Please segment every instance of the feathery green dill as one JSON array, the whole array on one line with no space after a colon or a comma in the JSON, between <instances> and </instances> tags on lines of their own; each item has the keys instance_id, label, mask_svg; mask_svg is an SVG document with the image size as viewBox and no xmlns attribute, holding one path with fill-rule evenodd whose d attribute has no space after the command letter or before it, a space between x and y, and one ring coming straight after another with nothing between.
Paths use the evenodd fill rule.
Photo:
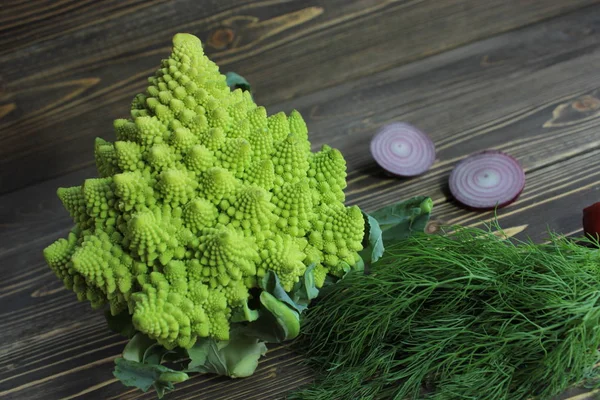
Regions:
<instances>
[{"instance_id":1,"label":"feathery green dill","mask_svg":"<svg viewBox=\"0 0 600 400\"><path fill-rule=\"evenodd\" d=\"M350 273L338 283L327 288L322 299L306 315L298 348L307 354L310 363L320 368L319 377L315 383L289 395L289 399L318 400L371 400L421 398L440 400L461 399L511 400L522 399L546 399L597 373L595 365L600 359L598 348L600 344L600 253L555 235L544 245L509 240L479 229L459 228L446 235L416 235L388 246L382 259L373 266L370 274Z\"/></svg>"}]
</instances>

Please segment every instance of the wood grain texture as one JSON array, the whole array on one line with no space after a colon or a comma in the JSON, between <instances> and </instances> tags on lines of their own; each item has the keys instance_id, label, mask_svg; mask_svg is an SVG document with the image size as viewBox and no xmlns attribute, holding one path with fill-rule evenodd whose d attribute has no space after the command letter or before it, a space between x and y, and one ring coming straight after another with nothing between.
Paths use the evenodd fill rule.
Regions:
<instances>
[{"instance_id":1,"label":"wood grain texture","mask_svg":"<svg viewBox=\"0 0 600 400\"><path fill-rule=\"evenodd\" d=\"M232 69L246 76L257 89L257 98L261 103L271 104L428 56L479 39L599 2L600 0L507 0L491 2L476 0L369 0L221 1L167 0L87 1L63 0L57 1L10 2L4 5L0 32L0 194L90 165L91 155L90 141L94 136L112 137L110 120L125 116L132 97L144 88L145 78L153 73L160 59L168 53L170 37L179 30L195 33L205 42L207 53L225 69Z\"/></svg>"},{"instance_id":2,"label":"wood grain texture","mask_svg":"<svg viewBox=\"0 0 600 400\"><path fill-rule=\"evenodd\" d=\"M402 66L386 69L389 65L366 59L372 69L346 76L334 86L317 91L304 79L269 98L268 64L251 74L253 85L271 106L269 112L298 108L307 120L314 149L327 142L341 149L349 162L348 202L369 210L417 194L428 194L435 200L434 222L480 225L493 215L465 211L451 201L445 185L453 164L469 153L491 147L506 150L521 160L527 174L527 185L519 201L499 213L500 224L518 236L544 240L547 227L566 234L580 233L582 208L600 199L600 79L596 73L600 60L600 5L528 27L496 36ZM150 41L115 44L119 70L125 71L126 82L112 77L112 56L102 55L100 35L109 20L115 29L123 29L111 15L121 12L129 18L152 18L151 10L175 9L185 2L105 2L106 13L93 2L59 2L81 13L64 27L75 33L97 20L90 47L77 50L96 52L98 67L74 59L62 71L47 58L35 73L33 66L27 86L42 81L46 70L54 83L0 108L0 123L23 112L21 102L30 107L36 121L29 127L14 119L30 149L32 160L43 156L44 134L71 145L65 154L65 165L45 176L72 171L0 197L0 315L3 344L0 348L0 399L153 399L155 395L125 388L111 376L112 361L121 350L125 341L105 328L102 315L91 312L86 304L76 303L74 295L62 287L42 260L41 249L60 236L64 236L72 223L55 195L56 187L76 185L92 174L90 137L97 134L102 120L108 125L119 102L126 103L145 74L140 74L140 57L145 57L150 69L167 49L162 35L171 34L167 26ZM217 22L229 18L268 32L276 27L293 25L238 53L233 45L213 53L224 60L260 49L257 53L236 61L253 68L259 58L273 62L275 48L295 47L301 60L305 45L314 51L336 51L333 41L310 44L303 40L303 29L316 29L305 35L319 35L361 20L361 7L368 2L348 2L344 13L358 15L336 23L323 4L291 2L275 6L270 2L247 4L228 2L202 2L203 6L214 7ZM252 379L233 380L201 375L178 386L169 399L237 400L282 399L285 392L311 379L311 373L286 346L273 346ZM431 134L439 150L435 166L421 178L405 180L384 177L367 152L369 140L380 125L395 120L408 120ZM57 49L60 34L52 26L64 17L41 7L52 2L14 2L0 18L14 22L13 32L20 40L0 35L1 49L21 50L37 46ZM380 18L398 18L394 8L399 4L411 11L427 5L434 14L453 1L443 1L440 9L427 2L397 2L377 11ZM58 102L50 108L69 120L60 131L43 108L48 99ZM582 400L598 395L574 388L560 397ZM235 19L261 7L270 11L269 18ZM217 47L233 39L225 32L206 37ZM535 2L541 9L563 11L565 2ZM22 11L31 22L20 24L10 13ZM374 53L356 43L356 51L374 59ZM303 14L296 11L321 6L323 13L310 18L317 9ZM309 93L289 101L277 102L297 93ZM523 14L534 3L523 0ZM25 29L35 22L36 35ZM122 97L113 103L112 93L121 93ZM46 130L36 143L39 126ZM58 152L57 147L48 146L48 154ZM106 75L87 74L95 68ZM364 77L359 76L379 69L383 71ZM5 174L7 164L1 164L0 175ZM391 31L389 20L381 24ZM468 11L457 8L458 16Z\"/></svg>"},{"instance_id":3,"label":"wood grain texture","mask_svg":"<svg viewBox=\"0 0 600 400\"><path fill-rule=\"evenodd\" d=\"M517 156L528 170L533 170L598 146L600 137L597 133L600 120L584 112L570 116L571 123L558 126L546 126L556 111L597 95L595 87L600 87L600 80L594 72L600 63L600 17L594 8L519 31L505 34L378 74L270 107L268 112L298 108L307 121L314 150L327 142L343 150L349 166L349 200L368 210L393 201L404 192L417 193L440 187L456 161L468 154L491 147L505 150ZM0 213L3 229L0 233L0 253L28 244L33 239L53 238L57 230L66 230L71 222L55 194L56 187L78 185L87 177L94 176L94 168L90 167L1 197ZM438 159L431 172L419 179L401 181L384 178L367 151L370 139L380 125L393 120L404 120L416 124L430 134L437 144Z\"/></svg>"}]
</instances>

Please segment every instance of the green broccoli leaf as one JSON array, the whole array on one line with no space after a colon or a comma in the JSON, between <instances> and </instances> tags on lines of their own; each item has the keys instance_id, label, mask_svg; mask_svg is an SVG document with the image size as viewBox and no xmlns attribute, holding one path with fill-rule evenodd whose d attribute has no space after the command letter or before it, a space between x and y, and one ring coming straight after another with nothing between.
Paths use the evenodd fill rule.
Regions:
<instances>
[{"instance_id":1,"label":"green broccoli leaf","mask_svg":"<svg viewBox=\"0 0 600 400\"><path fill-rule=\"evenodd\" d=\"M143 358L143 362L149 364L159 364L165 362L169 362L180 361L188 357L187 351L184 349L179 347L169 350L157 343L154 343L148 347L144 353Z\"/></svg>"},{"instance_id":2,"label":"green broccoli leaf","mask_svg":"<svg viewBox=\"0 0 600 400\"><path fill-rule=\"evenodd\" d=\"M359 271L364 271L365 268L365 264L363 259L361 258L353 268L354 270Z\"/></svg>"},{"instance_id":3,"label":"green broccoli leaf","mask_svg":"<svg viewBox=\"0 0 600 400\"><path fill-rule=\"evenodd\" d=\"M222 349L228 345L229 341L218 341L211 338L200 338L192 348L188 349L188 354L191 360L187 367L187 371L190 372L213 373L219 375L226 376L228 375L228 371L224 357L220 352Z\"/></svg>"},{"instance_id":4,"label":"green broccoli leaf","mask_svg":"<svg viewBox=\"0 0 600 400\"><path fill-rule=\"evenodd\" d=\"M320 291L315 287L314 276L314 272L315 264L311 264L306 269L301 279L297 282L289 293L284 290L276 273L272 271L268 271L265 275L259 282L259 287L273 296L280 301L286 304L295 310L300 314L307 308L311 300L317 297Z\"/></svg>"},{"instance_id":5,"label":"green broccoli leaf","mask_svg":"<svg viewBox=\"0 0 600 400\"><path fill-rule=\"evenodd\" d=\"M228 376L233 378L246 377L252 375L257 367L259 358L265 355L267 350L265 343L260 341L256 338L245 335L241 329L232 329L229 341L219 341L209 338L202 338L191 348L187 350L191 360L186 371L190 372L213 373L220 375Z\"/></svg>"},{"instance_id":6,"label":"green broccoli leaf","mask_svg":"<svg viewBox=\"0 0 600 400\"><path fill-rule=\"evenodd\" d=\"M260 300L265 309L273 315L283 332L284 336L281 341L289 340L295 338L299 334L300 324L299 312L292 309L286 304L280 301L268 292L263 291L260 296Z\"/></svg>"},{"instance_id":7,"label":"green broccoli leaf","mask_svg":"<svg viewBox=\"0 0 600 400\"><path fill-rule=\"evenodd\" d=\"M161 355L161 363L165 363L180 362L189 357L186 349L180 347L176 347L171 350L164 349ZM153 352L145 354L145 361L150 363L152 359L150 357L146 358L148 354L149 356L154 354Z\"/></svg>"},{"instance_id":8,"label":"green broccoli leaf","mask_svg":"<svg viewBox=\"0 0 600 400\"><path fill-rule=\"evenodd\" d=\"M226 72L226 82L229 87L232 91L238 88L242 89L243 91L247 91L252 92L251 87L249 83L245 78L238 74L234 72Z\"/></svg>"},{"instance_id":9,"label":"green broccoli leaf","mask_svg":"<svg viewBox=\"0 0 600 400\"><path fill-rule=\"evenodd\" d=\"M271 312L261 309L259 319L249 324L244 328L248 336L256 338L267 343L280 343L286 340L288 333L287 329Z\"/></svg>"},{"instance_id":10,"label":"green broccoli leaf","mask_svg":"<svg viewBox=\"0 0 600 400\"><path fill-rule=\"evenodd\" d=\"M244 327L244 331L246 335L257 338L265 342L272 343L278 343L295 338L299 334L300 324L300 313L293 309L286 303L281 301L267 291L262 291L260 297L261 307L259 311L260 315L258 319Z\"/></svg>"},{"instance_id":11,"label":"green broccoli leaf","mask_svg":"<svg viewBox=\"0 0 600 400\"><path fill-rule=\"evenodd\" d=\"M360 253L362 260L367 263L374 263L383 255L384 249L382 231L377 220L367 213L363 212L365 218L368 225L368 236L366 235L368 239L368 243ZM364 269L364 262L363 267Z\"/></svg>"},{"instance_id":12,"label":"green broccoli leaf","mask_svg":"<svg viewBox=\"0 0 600 400\"><path fill-rule=\"evenodd\" d=\"M368 226L368 234L364 236L368 243L360 253L362 259L367 265L374 263L383 255L384 249L384 243L403 239L409 236L414 232L423 232L428 221L433 205L431 198L423 196L417 196L410 199L403 201L384 207L369 214L363 212Z\"/></svg>"},{"instance_id":13,"label":"green broccoli leaf","mask_svg":"<svg viewBox=\"0 0 600 400\"><path fill-rule=\"evenodd\" d=\"M143 358L142 362L149 364L161 364L164 354L168 352L164 347L159 344L155 342L147 348L143 354Z\"/></svg>"},{"instance_id":14,"label":"green broccoli leaf","mask_svg":"<svg viewBox=\"0 0 600 400\"><path fill-rule=\"evenodd\" d=\"M226 347L225 356L230 376L234 378L239 377L247 377L252 375L257 368L259 359L266 354L267 350L266 344L254 338L249 338L245 337L233 341Z\"/></svg>"},{"instance_id":15,"label":"green broccoli leaf","mask_svg":"<svg viewBox=\"0 0 600 400\"><path fill-rule=\"evenodd\" d=\"M314 269L317 264L312 264L307 267L305 272L299 282L294 285L294 287L290 293L291 298L295 305L295 309L301 314L309 305L312 299L316 298L318 296L319 292L315 285L314 276Z\"/></svg>"},{"instance_id":16,"label":"green broccoli leaf","mask_svg":"<svg viewBox=\"0 0 600 400\"><path fill-rule=\"evenodd\" d=\"M409 236L414 232L423 232L428 221L433 205L431 198L423 196L417 196L410 199L384 207L371 213L371 217L376 219L383 234L383 238L384 242L399 240L403 239Z\"/></svg>"},{"instance_id":17,"label":"green broccoli leaf","mask_svg":"<svg viewBox=\"0 0 600 400\"><path fill-rule=\"evenodd\" d=\"M190 377L184 372L174 370L159 364L167 359L175 360L187 357L187 352L183 349L177 348L170 351L156 342L156 341L141 333L137 333L127 344L124 349L121 357L115 360L115 369L113 373L121 382L127 386L134 386L146 392L153 385L160 399L167 392L174 390L173 384L187 380Z\"/></svg>"},{"instance_id":18,"label":"green broccoli leaf","mask_svg":"<svg viewBox=\"0 0 600 400\"><path fill-rule=\"evenodd\" d=\"M272 271L267 271L263 278L260 279L258 283L260 288L274 296L277 299L285 303L294 309L300 312L307 307L302 308L302 306L297 304L284 289L281 284L279 279L276 273Z\"/></svg>"},{"instance_id":19,"label":"green broccoli leaf","mask_svg":"<svg viewBox=\"0 0 600 400\"><path fill-rule=\"evenodd\" d=\"M149 348L156 344L156 341L141 333L137 333L126 345L122 353L122 357L128 361L139 362L145 362L145 354Z\"/></svg>"},{"instance_id":20,"label":"green broccoli leaf","mask_svg":"<svg viewBox=\"0 0 600 400\"><path fill-rule=\"evenodd\" d=\"M115 377L119 379L124 385L138 388L145 392L153 385L160 399L167 392L174 390L173 384L186 381L190 377L184 372L176 371L162 365L156 364L149 364L128 360L124 358L117 358L115 361L115 369L113 373Z\"/></svg>"},{"instance_id":21,"label":"green broccoli leaf","mask_svg":"<svg viewBox=\"0 0 600 400\"><path fill-rule=\"evenodd\" d=\"M246 321L251 322L257 320L259 316L258 310L250 309L246 300L243 305L233 310L231 318L231 322L242 322Z\"/></svg>"}]
</instances>

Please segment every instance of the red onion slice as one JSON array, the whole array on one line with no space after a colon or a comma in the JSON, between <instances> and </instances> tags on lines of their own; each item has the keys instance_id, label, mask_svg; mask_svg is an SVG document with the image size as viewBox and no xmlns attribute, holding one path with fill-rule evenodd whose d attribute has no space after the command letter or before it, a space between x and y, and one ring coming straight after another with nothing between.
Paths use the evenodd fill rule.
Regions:
<instances>
[{"instance_id":1,"label":"red onion slice","mask_svg":"<svg viewBox=\"0 0 600 400\"><path fill-rule=\"evenodd\" d=\"M385 170L391 174L406 177L411 177L419 175L427 171L435 161L435 145L427 135L415 127L407 123L396 122L386 125L381 128L372 140L370 146L372 155L376 162Z\"/></svg>"},{"instance_id":2,"label":"red onion slice","mask_svg":"<svg viewBox=\"0 0 600 400\"><path fill-rule=\"evenodd\" d=\"M468 207L481 210L499 208L510 204L518 198L525 185L525 174L518 161L509 155L499 151L489 150L478 154L472 155L458 163L451 173L449 180L450 191L457 201Z\"/></svg>"}]
</instances>

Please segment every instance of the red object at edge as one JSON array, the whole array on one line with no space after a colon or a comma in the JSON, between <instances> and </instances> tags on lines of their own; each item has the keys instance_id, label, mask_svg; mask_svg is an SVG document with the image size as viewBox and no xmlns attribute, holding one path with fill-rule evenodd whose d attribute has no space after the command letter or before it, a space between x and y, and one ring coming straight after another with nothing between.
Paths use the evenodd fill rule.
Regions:
<instances>
[{"instance_id":1,"label":"red object at edge","mask_svg":"<svg viewBox=\"0 0 600 400\"><path fill-rule=\"evenodd\" d=\"M597 202L583 209L583 226L584 234L592 237L597 239L600 234L600 202Z\"/></svg>"}]
</instances>

